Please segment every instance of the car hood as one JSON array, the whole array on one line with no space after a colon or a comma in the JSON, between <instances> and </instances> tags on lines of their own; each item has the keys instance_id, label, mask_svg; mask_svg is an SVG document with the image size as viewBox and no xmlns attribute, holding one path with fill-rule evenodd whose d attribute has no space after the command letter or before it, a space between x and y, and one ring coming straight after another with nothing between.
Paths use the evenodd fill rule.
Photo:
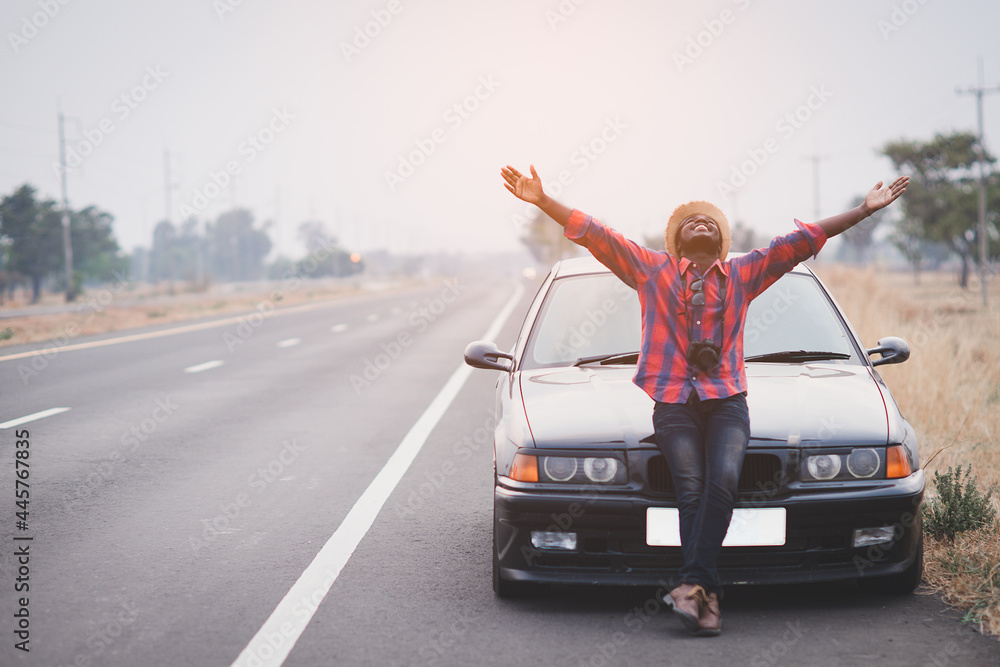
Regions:
<instances>
[{"instance_id":1,"label":"car hood","mask_svg":"<svg viewBox=\"0 0 1000 667\"><path fill-rule=\"evenodd\" d=\"M865 366L823 363L803 364L750 363L746 366L752 439L810 446L822 445L885 444L888 438L887 414L881 391ZM520 372L520 387L529 426L537 447L574 447L613 442L636 447L640 441L654 442L652 421L653 401L631 381L635 367L602 367L585 366L576 368L540 369Z\"/></svg>"}]
</instances>

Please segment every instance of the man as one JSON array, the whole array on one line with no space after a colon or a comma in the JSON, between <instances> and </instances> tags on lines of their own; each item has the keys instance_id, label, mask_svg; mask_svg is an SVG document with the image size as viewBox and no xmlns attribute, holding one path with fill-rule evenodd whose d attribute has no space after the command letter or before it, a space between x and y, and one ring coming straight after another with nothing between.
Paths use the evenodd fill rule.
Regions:
<instances>
[{"instance_id":1,"label":"man","mask_svg":"<svg viewBox=\"0 0 1000 667\"><path fill-rule=\"evenodd\" d=\"M666 253L642 247L579 211L567 207L548 197L532 164L530 179L509 165L500 171L507 189L517 197L535 205L564 228L564 235L585 248L638 293L643 320L641 349L633 381L655 400L653 424L658 447L668 461L677 494L683 563L679 585L663 598L690 632L701 636L718 635L722 627L719 600L722 590L715 565L730 522L744 456L750 435L742 336L749 303L794 266L819 252L827 240L896 200L905 190L909 178L901 176L886 189L881 181L868 192L863 203L850 211L808 225L795 220L798 230L773 239L769 247L727 260L731 232L725 215L715 205L697 200L677 207L668 220L665 235Z\"/></svg>"}]
</instances>

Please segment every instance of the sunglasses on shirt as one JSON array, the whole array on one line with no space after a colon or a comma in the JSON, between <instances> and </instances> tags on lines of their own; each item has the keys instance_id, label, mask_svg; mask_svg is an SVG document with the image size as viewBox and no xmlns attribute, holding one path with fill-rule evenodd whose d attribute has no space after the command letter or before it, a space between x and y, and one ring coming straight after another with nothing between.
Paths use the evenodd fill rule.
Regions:
<instances>
[{"instance_id":1,"label":"sunglasses on shirt","mask_svg":"<svg viewBox=\"0 0 1000 667\"><path fill-rule=\"evenodd\" d=\"M690 284L690 289L693 293L689 299L689 303L694 306L702 306L705 304L704 283L703 279L699 279Z\"/></svg>"}]
</instances>

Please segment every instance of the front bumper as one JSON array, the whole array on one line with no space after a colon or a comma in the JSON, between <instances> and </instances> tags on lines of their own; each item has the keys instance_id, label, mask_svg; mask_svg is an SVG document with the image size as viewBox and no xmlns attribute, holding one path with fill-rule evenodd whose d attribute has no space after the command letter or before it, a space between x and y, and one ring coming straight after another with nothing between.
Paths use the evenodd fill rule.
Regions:
<instances>
[{"instance_id":1,"label":"front bumper","mask_svg":"<svg viewBox=\"0 0 1000 667\"><path fill-rule=\"evenodd\" d=\"M758 498L738 500L735 507L784 507L787 513L786 542L782 547L724 547L717 563L723 584L763 584L813 582L884 576L903 572L915 559L921 530L920 513L925 475L919 470L905 479L876 481L860 486L847 483L824 486L797 484L782 495L762 501ZM675 578L683 563L680 547L655 547L646 545L646 510L650 507L676 507L672 500L655 499L631 492L581 493L514 489L498 484L495 488L495 545L500 577L507 580L544 583L634 585L661 585ZM537 549L531 545L531 530L576 532L578 541L575 551ZM889 525L895 528L893 542L858 548L852 546L854 529Z\"/></svg>"}]
</instances>

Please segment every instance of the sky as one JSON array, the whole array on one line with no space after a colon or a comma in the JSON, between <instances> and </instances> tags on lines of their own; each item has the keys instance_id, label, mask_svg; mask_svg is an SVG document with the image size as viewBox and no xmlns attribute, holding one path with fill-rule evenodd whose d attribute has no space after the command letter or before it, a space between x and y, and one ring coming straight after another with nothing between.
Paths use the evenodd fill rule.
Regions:
<instances>
[{"instance_id":1,"label":"sky","mask_svg":"<svg viewBox=\"0 0 1000 667\"><path fill-rule=\"evenodd\" d=\"M790 231L796 219L820 218L840 212L878 181L893 179L891 163L877 153L889 140L929 140L936 132L976 131L976 97L956 91L976 85L981 57L987 88L1000 85L1000 4L991 0L843 0L837 3L782 0L713 0L708 2L577 0L478 2L451 0L382 0L358 2L306 0L173 0L170 4L121 0L6 0L0 7L0 83L0 196L28 182L46 197L60 198L58 113L64 113L70 207L94 205L114 215L116 236L125 251L149 245L154 225L165 218L210 220L234 206L249 207L283 254L302 255L295 228L305 220L319 220L351 250L407 253L517 250L527 208L502 187L500 167L536 165L548 193L637 239L660 235L672 208L691 199L709 199L766 237ZM986 147L1000 153L999 94L983 98Z\"/></svg>"}]
</instances>

